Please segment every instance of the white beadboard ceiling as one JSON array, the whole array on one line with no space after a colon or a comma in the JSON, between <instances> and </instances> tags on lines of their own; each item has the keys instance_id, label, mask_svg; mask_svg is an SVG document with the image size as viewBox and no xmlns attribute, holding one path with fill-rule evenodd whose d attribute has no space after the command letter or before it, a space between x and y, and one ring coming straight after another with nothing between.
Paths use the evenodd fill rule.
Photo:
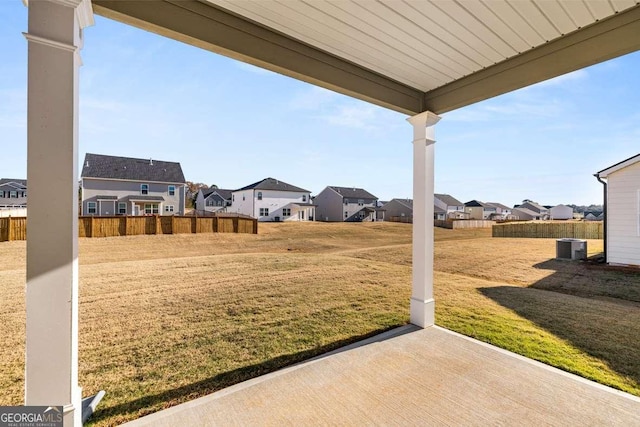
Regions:
<instances>
[{"instance_id":1,"label":"white beadboard ceiling","mask_svg":"<svg viewBox=\"0 0 640 427\"><path fill-rule=\"evenodd\" d=\"M417 89L427 92L510 58L637 5L640 1L630 0L355 0L205 0L210 3L317 48Z\"/></svg>"}]
</instances>

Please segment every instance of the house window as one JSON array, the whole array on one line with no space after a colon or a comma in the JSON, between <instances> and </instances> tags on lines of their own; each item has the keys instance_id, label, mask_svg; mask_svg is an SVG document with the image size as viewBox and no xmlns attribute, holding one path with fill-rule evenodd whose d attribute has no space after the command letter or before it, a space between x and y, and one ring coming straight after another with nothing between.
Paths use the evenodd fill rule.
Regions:
<instances>
[{"instance_id":1,"label":"house window","mask_svg":"<svg viewBox=\"0 0 640 427\"><path fill-rule=\"evenodd\" d=\"M118 205L118 214L123 214L123 215L127 213L126 204L127 203L119 202Z\"/></svg>"},{"instance_id":2,"label":"house window","mask_svg":"<svg viewBox=\"0 0 640 427\"><path fill-rule=\"evenodd\" d=\"M0 197L3 198L5 197L4 193L5 192L0 190Z\"/></svg>"},{"instance_id":3,"label":"house window","mask_svg":"<svg viewBox=\"0 0 640 427\"><path fill-rule=\"evenodd\" d=\"M174 206L172 205L165 205L165 212L171 213L174 212Z\"/></svg>"},{"instance_id":4,"label":"house window","mask_svg":"<svg viewBox=\"0 0 640 427\"><path fill-rule=\"evenodd\" d=\"M214 200L208 199L206 203L206 206L214 206Z\"/></svg>"},{"instance_id":5,"label":"house window","mask_svg":"<svg viewBox=\"0 0 640 427\"><path fill-rule=\"evenodd\" d=\"M232 200L234 203L235 199L235 195L232 195Z\"/></svg>"},{"instance_id":6,"label":"house window","mask_svg":"<svg viewBox=\"0 0 640 427\"><path fill-rule=\"evenodd\" d=\"M343 201L344 205L348 205L349 201L348 203L348 199L344 198Z\"/></svg>"},{"instance_id":7,"label":"house window","mask_svg":"<svg viewBox=\"0 0 640 427\"><path fill-rule=\"evenodd\" d=\"M267 208L260 208L260 216L269 216L269 209Z\"/></svg>"},{"instance_id":8,"label":"house window","mask_svg":"<svg viewBox=\"0 0 640 427\"><path fill-rule=\"evenodd\" d=\"M147 184L141 184L141 194L144 195L148 195L149 191L149 185Z\"/></svg>"},{"instance_id":9,"label":"house window","mask_svg":"<svg viewBox=\"0 0 640 427\"><path fill-rule=\"evenodd\" d=\"M291 209L289 208L283 208L282 211L282 215L283 217L287 217L291 215Z\"/></svg>"},{"instance_id":10,"label":"house window","mask_svg":"<svg viewBox=\"0 0 640 427\"><path fill-rule=\"evenodd\" d=\"M258 192L257 195L257 200L262 200L262 196L263 196L262 192Z\"/></svg>"},{"instance_id":11,"label":"house window","mask_svg":"<svg viewBox=\"0 0 640 427\"><path fill-rule=\"evenodd\" d=\"M159 212L159 205L157 204L145 204L144 206L145 214L158 214Z\"/></svg>"},{"instance_id":12,"label":"house window","mask_svg":"<svg viewBox=\"0 0 640 427\"><path fill-rule=\"evenodd\" d=\"M173 185L169 185L168 188L168 195L171 196L175 196L175 186Z\"/></svg>"},{"instance_id":13,"label":"house window","mask_svg":"<svg viewBox=\"0 0 640 427\"><path fill-rule=\"evenodd\" d=\"M17 195L17 191L10 191L10 198L15 198L19 197Z\"/></svg>"},{"instance_id":14,"label":"house window","mask_svg":"<svg viewBox=\"0 0 640 427\"><path fill-rule=\"evenodd\" d=\"M358 202L358 206L362 206L364 205L364 201L363 199L359 199Z\"/></svg>"},{"instance_id":15,"label":"house window","mask_svg":"<svg viewBox=\"0 0 640 427\"><path fill-rule=\"evenodd\" d=\"M87 202L87 213L91 215L92 214L97 214L97 203L95 202Z\"/></svg>"},{"instance_id":16,"label":"house window","mask_svg":"<svg viewBox=\"0 0 640 427\"><path fill-rule=\"evenodd\" d=\"M302 197L302 202L306 202L307 201L307 197L306 194L303 194Z\"/></svg>"},{"instance_id":17,"label":"house window","mask_svg":"<svg viewBox=\"0 0 640 427\"><path fill-rule=\"evenodd\" d=\"M216 200L216 206L222 206L222 201L218 200L217 202Z\"/></svg>"}]
</instances>

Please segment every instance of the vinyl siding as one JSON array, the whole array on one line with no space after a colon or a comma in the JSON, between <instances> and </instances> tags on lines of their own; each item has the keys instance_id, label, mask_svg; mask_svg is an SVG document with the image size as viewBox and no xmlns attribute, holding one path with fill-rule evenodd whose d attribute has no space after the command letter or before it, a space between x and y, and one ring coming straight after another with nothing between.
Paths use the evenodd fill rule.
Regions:
<instances>
[{"instance_id":1,"label":"vinyl siding","mask_svg":"<svg viewBox=\"0 0 640 427\"><path fill-rule=\"evenodd\" d=\"M608 180L607 223L607 259L609 263L622 264L640 265L640 163L635 163L609 175Z\"/></svg>"},{"instance_id":2,"label":"vinyl siding","mask_svg":"<svg viewBox=\"0 0 640 427\"><path fill-rule=\"evenodd\" d=\"M97 202L97 196L114 196L118 198L115 207L117 211L117 202L128 196L136 196L141 195L140 188L141 184L149 184L148 196L160 196L164 198L164 201L160 202L160 215L184 215L184 210L185 196L184 185L171 183L157 183L138 181L105 180L90 178L82 178L82 214L87 214L87 202L92 201ZM97 203L98 215L115 215L114 207L112 202L105 201ZM174 205L174 212L168 213L163 212L166 205ZM175 196L170 196L168 190L169 185L175 186ZM130 201L127 205L127 215L134 215Z\"/></svg>"},{"instance_id":3,"label":"vinyl siding","mask_svg":"<svg viewBox=\"0 0 640 427\"><path fill-rule=\"evenodd\" d=\"M342 196L332 189L327 187L316 196L314 202L317 206L316 211L316 219L319 221L330 221L334 222L339 221L344 221L343 201Z\"/></svg>"}]
</instances>

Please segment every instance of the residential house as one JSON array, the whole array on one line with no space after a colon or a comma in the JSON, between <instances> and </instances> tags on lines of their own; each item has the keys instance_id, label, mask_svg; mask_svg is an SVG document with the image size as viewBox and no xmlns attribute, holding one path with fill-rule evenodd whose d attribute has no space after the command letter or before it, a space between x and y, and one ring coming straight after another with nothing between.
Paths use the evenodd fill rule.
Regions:
<instances>
[{"instance_id":1,"label":"residential house","mask_svg":"<svg viewBox=\"0 0 640 427\"><path fill-rule=\"evenodd\" d=\"M377 197L362 188L332 186L328 186L315 197L315 202L317 206L317 219L323 221L338 221L351 222L376 221L376 213L383 209L377 206Z\"/></svg>"},{"instance_id":2,"label":"residential house","mask_svg":"<svg viewBox=\"0 0 640 427\"><path fill-rule=\"evenodd\" d=\"M397 199L395 198L384 204L383 207L385 210L385 217L387 221L398 222L406 222L410 223L413 222L413 199ZM434 205L434 220L446 220L447 218L445 210L439 207Z\"/></svg>"},{"instance_id":3,"label":"residential house","mask_svg":"<svg viewBox=\"0 0 640 427\"><path fill-rule=\"evenodd\" d=\"M470 219L480 220L484 220L488 219L491 215L495 214L497 209L495 206L483 203L477 200L472 200L465 203L465 211L470 215Z\"/></svg>"},{"instance_id":4,"label":"residential house","mask_svg":"<svg viewBox=\"0 0 640 427\"><path fill-rule=\"evenodd\" d=\"M562 204L554 206L549 209L550 215L550 219L555 220L567 220L573 218L573 208Z\"/></svg>"},{"instance_id":5,"label":"residential house","mask_svg":"<svg viewBox=\"0 0 640 427\"><path fill-rule=\"evenodd\" d=\"M81 176L81 214L101 216L124 215L184 215L186 183L180 163L174 162L104 155L86 153Z\"/></svg>"},{"instance_id":6,"label":"residential house","mask_svg":"<svg viewBox=\"0 0 640 427\"><path fill-rule=\"evenodd\" d=\"M250 216L261 221L314 221L316 207L311 201L310 191L292 185L274 178L266 178L247 186L231 192L232 206L227 208L227 212L234 212Z\"/></svg>"},{"instance_id":7,"label":"residential house","mask_svg":"<svg viewBox=\"0 0 640 427\"><path fill-rule=\"evenodd\" d=\"M434 220L438 220L443 221L447 220L447 214L445 210L440 208L440 207L434 205Z\"/></svg>"},{"instance_id":8,"label":"residential house","mask_svg":"<svg viewBox=\"0 0 640 427\"><path fill-rule=\"evenodd\" d=\"M206 189L199 189L196 198L195 207L196 211L207 212L214 212L223 211L228 207L232 205L232 194L233 190L228 189L208 188Z\"/></svg>"},{"instance_id":9,"label":"residential house","mask_svg":"<svg viewBox=\"0 0 640 427\"><path fill-rule=\"evenodd\" d=\"M413 199L401 199L395 198L382 205L385 210L385 217L387 221L400 222L406 222L411 223L413 219Z\"/></svg>"},{"instance_id":10,"label":"residential house","mask_svg":"<svg viewBox=\"0 0 640 427\"><path fill-rule=\"evenodd\" d=\"M488 219L493 220L504 220L517 219L512 213L512 209L505 205L497 202L486 202L485 205L493 206L496 210L495 213L490 214Z\"/></svg>"},{"instance_id":11,"label":"residential house","mask_svg":"<svg viewBox=\"0 0 640 427\"><path fill-rule=\"evenodd\" d=\"M549 219L550 215L550 210L544 206L537 203L529 200L525 200L521 205L515 206L518 208L526 209L530 210L539 214L541 220L545 220Z\"/></svg>"},{"instance_id":12,"label":"residential house","mask_svg":"<svg viewBox=\"0 0 640 427\"><path fill-rule=\"evenodd\" d=\"M465 207L463 203L451 196L447 194L434 194L434 205L446 212L447 218L452 219L469 219L469 215L465 213Z\"/></svg>"},{"instance_id":13,"label":"residential house","mask_svg":"<svg viewBox=\"0 0 640 427\"><path fill-rule=\"evenodd\" d=\"M596 178L604 185L604 210L603 214L605 233L605 261L610 264L633 265L640 265L640 153L600 171L595 174Z\"/></svg>"},{"instance_id":14,"label":"residential house","mask_svg":"<svg viewBox=\"0 0 640 427\"><path fill-rule=\"evenodd\" d=\"M9 208L13 209L18 208L26 208L27 200L27 180L17 179L2 178L0 181L0 209Z\"/></svg>"},{"instance_id":15,"label":"residential house","mask_svg":"<svg viewBox=\"0 0 640 427\"><path fill-rule=\"evenodd\" d=\"M517 219L524 220L539 220L544 219L540 213L527 208L520 207L512 208L512 213Z\"/></svg>"}]
</instances>

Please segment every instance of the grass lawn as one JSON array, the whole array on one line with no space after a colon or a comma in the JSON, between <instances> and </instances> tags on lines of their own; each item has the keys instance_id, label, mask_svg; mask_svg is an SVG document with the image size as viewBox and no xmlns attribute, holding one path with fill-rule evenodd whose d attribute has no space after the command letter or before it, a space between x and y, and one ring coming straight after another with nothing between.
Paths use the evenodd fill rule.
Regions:
<instances>
[{"instance_id":1,"label":"grass lawn","mask_svg":"<svg viewBox=\"0 0 640 427\"><path fill-rule=\"evenodd\" d=\"M208 234L198 235L137 236L80 240L80 381L85 397L103 388L107 393L92 421L94 425L114 425L212 392L408 322L408 304L411 288L411 225L384 223L344 224L260 224L259 235ZM555 239L491 239L489 230L436 230L436 324L640 396L640 273L607 270L571 262L554 261ZM5 242L0 244L0 317L4 341L0 349L0 405L23 404L25 242ZM602 250L602 241L588 241L590 254Z\"/></svg>"}]
</instances>

